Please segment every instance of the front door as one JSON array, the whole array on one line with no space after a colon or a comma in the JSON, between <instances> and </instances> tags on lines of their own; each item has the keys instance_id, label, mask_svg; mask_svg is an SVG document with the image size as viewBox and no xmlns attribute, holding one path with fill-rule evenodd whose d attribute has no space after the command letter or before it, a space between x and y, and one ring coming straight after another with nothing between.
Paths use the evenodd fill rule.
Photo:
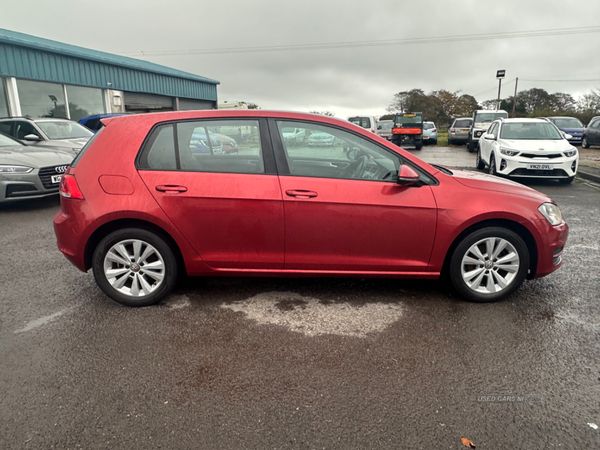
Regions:
<instances>
[{"instance_id":1,"label":"front door","mask_svg":"<svg viewBox=\"0 0 600 450\"><path fill-rule=\"evenodd\" d=\"M418 187L403 187L396 183L399 168L403 161L398 154L364 137L350 133L339 128L306 122L276 121L271 126L276 151L285 215L285 268L289 270L363 272L394 272L415 273L426 272L436 230L436 207L432 191L425 182L433 180L423 173L424 183ZM306 139L301 145L282 140L285 130L292 127L305 129Z\"/></svg>"}]
</instances>

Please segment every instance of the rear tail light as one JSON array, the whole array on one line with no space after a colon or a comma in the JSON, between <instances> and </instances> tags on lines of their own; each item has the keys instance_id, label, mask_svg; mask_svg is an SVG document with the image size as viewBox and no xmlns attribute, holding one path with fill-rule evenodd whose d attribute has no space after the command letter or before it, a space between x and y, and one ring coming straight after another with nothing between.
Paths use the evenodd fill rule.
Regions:
<instances>
[{"instance_id":1,"label":"rear tail light","mask_svg":"<svg viewBox=\"0 0 600 450\"><path fill-rule=\"evenodd\" d=\"M60 195L67 198L76 199L84 199L84 198L73 175L62 175L59 189Z\"/></svg>"},{"instance_id":2,"label":"rear tail light","mask_svg":"<svg viewBox=\"0 0 600 450\"><path fill-rule=\"evenodd\" d=\"M432 132L432 133L437 132L437 129L433 129Z\"/></svg>"},{"instance_id":3,"label":"rear tail light","mask_svg":"<svg viewBox=\"0 0 600 450\"><path fill-rule=\"evenodd\" d=\"M450 130L450 133L453 134L455 133L455 130Z\"/></svg>"}]
</instances>

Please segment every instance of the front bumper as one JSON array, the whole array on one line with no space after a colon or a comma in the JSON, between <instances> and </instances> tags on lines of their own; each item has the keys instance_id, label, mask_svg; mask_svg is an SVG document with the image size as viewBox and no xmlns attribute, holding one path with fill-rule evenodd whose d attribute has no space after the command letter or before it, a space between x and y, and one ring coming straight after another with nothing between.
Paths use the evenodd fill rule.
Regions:
<instances>
[{"instance_id":1,"label":"front bumper","mask_svg":"<svg viewBox=\"0 0 600 450\"><path fill-rule=\"evenodd\" d=\"M542 160L525 158L519 156L511 157L504 155L498 155L497 159L496 168L498 174L512 177L535 178L570 178L576 175L578 164L578 156L547 159ZM533 164L538 167L532 167Z\"/></svg>"},{"instance_id":2,"label":"front bumper","mask_svg":"<svg viewBox=\"0 0 600 450\"><path fill-rule=\"evenodd\" d=\"M41 198L58 194L59 183L51 183L49 176L44 176L44 182L40 175L40 169L35 169L31 172L26 174L6 174L0 175L0 203L18 201L24 199L30 199Z\"/></svg>"},{"instance_id":3,"label":"front bumper","mask_svg":"<svg viewBox=\"0 0 600 450\"><path fill-rule=\"evenodd\" d=\"M536 240L538 244L537 266L534 273L530 274L530 278L538 278L543 277L557 270L563 264L562 256L568 236L569 228L565 221L561 225L553 226L545 219L541 219L535 224L539 234Z\"/></svg>"}]
</instances>

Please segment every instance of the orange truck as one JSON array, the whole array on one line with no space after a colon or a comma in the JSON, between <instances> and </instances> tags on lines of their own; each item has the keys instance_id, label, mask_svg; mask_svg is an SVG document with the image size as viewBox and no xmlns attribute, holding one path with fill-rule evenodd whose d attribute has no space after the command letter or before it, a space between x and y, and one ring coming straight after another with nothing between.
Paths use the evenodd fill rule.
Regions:
<instances>
[{"instance_id":1,"label":"orange truck","mask_svg":"<svg viewBox=\"0 0 600 450\"><path fill-rule=\"evenodd\" d=\"M421 150L423 143L423 118L421 112L415 112L411 113L400 113L395 115L392 131L391 142L399 146L409 145L414 146L416 150Z\"/></svg>"}]
</instances>

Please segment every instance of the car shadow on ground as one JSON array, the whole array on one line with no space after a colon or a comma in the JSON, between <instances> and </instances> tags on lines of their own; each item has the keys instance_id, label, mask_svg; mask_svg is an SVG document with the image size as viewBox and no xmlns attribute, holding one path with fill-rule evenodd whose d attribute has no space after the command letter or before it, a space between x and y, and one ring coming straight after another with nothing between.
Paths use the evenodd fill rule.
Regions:
<instances>
[{"instance_id":1,"label":"car shadow on ground","mask_svg":"<svg viewBox=\"0 0 600 450\"><path fill-rule=\"evenodd\" d=\"M0 203L0 213L9 212L22 212L27 211L42 210L60 207L60 199L58 194L52 196L34 199L21 199L18 201L13 201L2 203Z\"/></svg>"}]
</instances>

